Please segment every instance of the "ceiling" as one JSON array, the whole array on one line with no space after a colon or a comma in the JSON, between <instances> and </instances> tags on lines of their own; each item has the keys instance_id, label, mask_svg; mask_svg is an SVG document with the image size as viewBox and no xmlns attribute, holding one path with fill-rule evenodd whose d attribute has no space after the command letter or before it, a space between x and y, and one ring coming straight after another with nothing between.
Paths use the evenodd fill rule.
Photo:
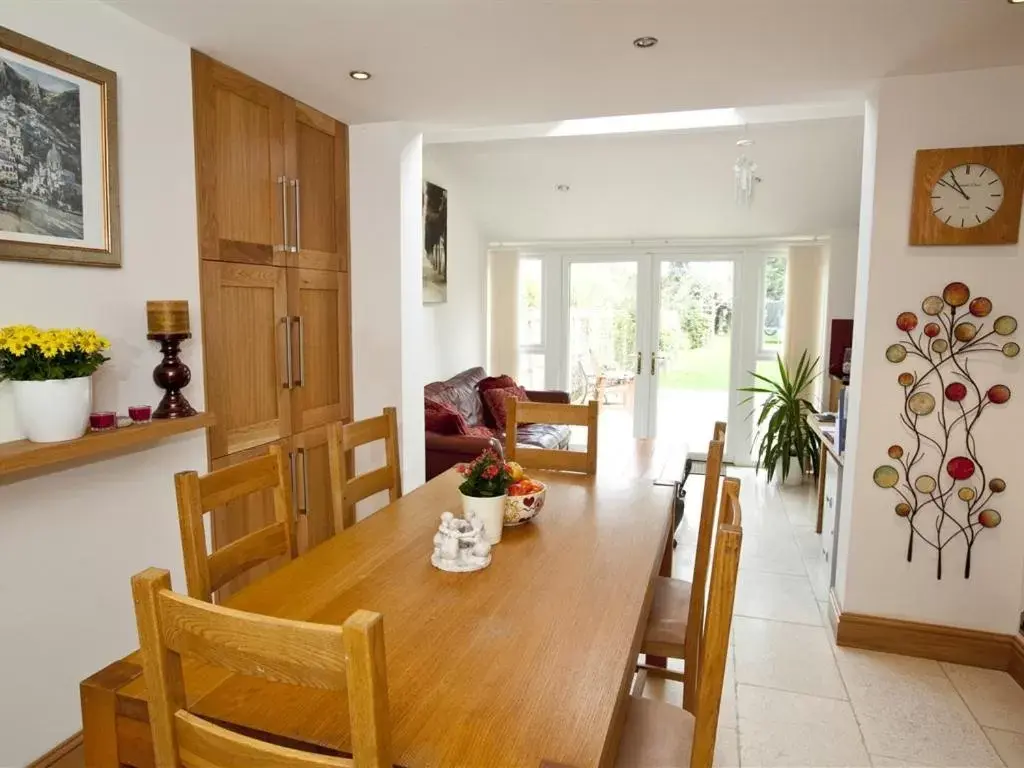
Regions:
<instances>
[{"instance_id":1,"label":"ceiling","mask_svg":"<svg viewBox=\"0 0 1024 768\"><path fill-rule=\"evenodd\" d=\"M818 235L858 226L862 162L863 118L843 118L749 127L748 136L756 141L749 153L763 178L750 209L735 205L733 171L741 129L693 133L659 133L531 139L427 145L424 150L424 175L428 181L434 173L449 186L450 206L467 205L486 241L574 240ZM558 184L569 184L569 192L557 191Z\"/></svg>"},{"instance_id":2,"label":"ceiling","mask_svg":"<svg viewBox=\"0 0 1024 768\"><path fill-rule=\"evenodd\" d=\"M1024 63L1024 7L994 0L104 0L120 10L350 123L396 120L454 124L494 124L717 107L788 103L862 91L875 79L892 74L921 73ZM657 35L661 44L644 52L631 47L633 37ZM371 71L374 79L357 84L347 76L353 68Z\"/></svg>"}]
</instances>

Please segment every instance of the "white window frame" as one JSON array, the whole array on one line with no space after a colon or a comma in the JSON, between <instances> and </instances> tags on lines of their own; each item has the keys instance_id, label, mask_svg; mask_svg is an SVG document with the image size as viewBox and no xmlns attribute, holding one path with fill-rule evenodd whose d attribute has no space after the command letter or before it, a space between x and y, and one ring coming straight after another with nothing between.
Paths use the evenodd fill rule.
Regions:
<instances>
[{"instance_id":1,"label":"white window frame","mask_svg":"<svg viewBox=\"0 0 1024 768\"><path fill-rule=\"evenodd\" d=\"M534 354L543 355L545 359L544 368L545 381L542 388L548 388L550 377L549 365L550 357L547 352L547 337L550 324L548 320L549 316L547 298L549 292L545 257L541 254L523 252L518 255L519 263L517 275L521 275L523 263L527 261L534 261L539 262L541 269L540 312L540 343L524 344L519 338L521 326L517 317L517 367L522 354ZM517 294L517 312L520 307L518 306L520 285L519 278L517 278L516 290ZM517 371L518 380L524 373Z\"/></svg>"}]
</instances>

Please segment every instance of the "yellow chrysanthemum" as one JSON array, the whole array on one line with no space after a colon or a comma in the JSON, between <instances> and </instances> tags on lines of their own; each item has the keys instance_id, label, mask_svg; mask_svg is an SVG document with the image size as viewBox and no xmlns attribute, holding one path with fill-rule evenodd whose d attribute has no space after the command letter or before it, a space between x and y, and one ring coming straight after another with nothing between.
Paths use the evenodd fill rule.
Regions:
<instances>
[{"instance_id":1,"label":"yellow chrysanthemum","mask_svg":"<svg viewBox=\"0 0 1024 768\"><path fill-rule=\"evenodd\" d=\"M20 357L24 355L26 351L26 345L18 339L10 339L7 343L7 349L16 357Z\"/></svg>"}]
</instances>

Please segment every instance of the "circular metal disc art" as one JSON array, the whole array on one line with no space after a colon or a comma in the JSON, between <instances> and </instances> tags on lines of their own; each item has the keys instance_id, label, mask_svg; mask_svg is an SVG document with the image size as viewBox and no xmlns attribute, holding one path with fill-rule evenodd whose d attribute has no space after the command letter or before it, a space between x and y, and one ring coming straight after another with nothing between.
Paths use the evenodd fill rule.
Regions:
<instances>
[{"instance_id":1,"label":"circular metal disc art","mask_svg":"<svg viewBox=\"0 0 1024 768\"><path fill-rule=\"evenodd\" d=\"M971 341L977 334L977 327L972 323L968 322L964 322L957 325L954 330L954 335L957 340L963 342Z\"/></svg>"},{"instance_id":2,"label":"circular metal disc art","mask_svg":"<svg viewBox=\"0 0 1024 768\"><path fill-rule=\"evenodd\" d=\"M925 416L931 413L935 407L935 401L934 396L926 392L919 392L909 397L907 405L911 412L920 416Z\"/></svg>"},{"instance_id":3,"label":"circular metal disc art","mask_svg":"<svg viewBox=\"0 0 1024 768\"><path fill-rule=\"evenodd\" d=\"M912 331L918 325L918 319L915 313L911 312L903 312L898 315L896 322L898 328L906 332Z\"/></svg>"},{"instance_id":4,"label":"circular metal disc art","mask_svg":"<svg viewBox=\"0 0 1024 768\"><path fill-rule=\"evenodd\" d=\"M945 303L941 297L937 296L928 296L922 303L922 311L926 314L932 316L939 315L945 308Z\"/></svg>"},{"instance_id":5,"label":"circular metal disc art","mask_svg":"<svg viewBox=\"0 0 1024 768\"><path fill-rule=\"evenodd\" d=\"M888 347L886 351L886 358L889 362L896 363L902 362L907 356L907 350L900 344L893 344Z\"/></svg>"},{"instance_id":6,"label":"circular metal disc art","mask_svg":"<svg viewBox=\"0 0 1024 768\"><path fill-rule=\"evenodd\" d=\"M917 490L925 494L929 494L936 489L936 479L929 475L922 475L916 479L914 485Z\"/></svg>"},{"instance_id":7,"label":"circular metal disc art","mask_svg":"<svg viewBox=\"0 0 1024 768\"><path fill-rule=\"evenodd\" d=\"M1008 335L1014 333L1017 329L1017 322L1015 318L1010 316L1000 316L995 321L993 325L993 330L1000 335Z\"/></svg>"},{"instance_id":8,"label":"circular metal disc art","mask_svg":"<svg viewBox=\"0 0 1024 768\"><path fill-rule=\"evenodd\" d=\"M999 512L993 509L986 509L979 514L978 521L984 528L995 528L1001 523L1001 516Z\"/></svg>"},{"instance_id":9,"label":"circular metal disc art","mask_svg":"<svg viewBox=\"0 0 1024 768\"><path fill-rule=\"evenodd\" d=\"M887 454L890 463L879 466L872 472L875 485L892 491L895 514L891 524L906 525L906 558L909 563L920 548L935 556L936 577L942 580L944 563L952 556L963 555L963 577L969 578L975 545L985 530L1000 526L1002 513L994 508L1007 485L987 464L1013 460L995 446L988 447L980 437L991 435L991 428L982 432L978 422L996 420L988 410L1012 407L1010 386L987 377L999 369L982 364L987 355L1016 359L1022 347L1012 336L1019 328L1014 316L998 313L990 296L973 295L967 283L955 281L947 283L939 295L927 295L921 302L919 312L901 311L896 314L897 342L885 347L886 360L899 366L895 382L902 389L903 401L894 417L909 436L888 443Z\"/></svg>"},{"instance_id":10,"label":"circular metal disc art","mask_svg":"<svg viewBox=\"0 0 1024 768\"><path fill-rule=\"evenodd\" d=\"M946 286L943 292L943 298L946 303L953 307L959 307L965 305L970 298L970 291L966 284L959 282L952 282Z\"/></svg>"},{"instance_id":11,"label":"circular metal disc art","mask_svg":"<svg viewBox=\"0 0 1024 768\"><path fill-rule=\"evenodd\" d=\"M900 476L898 471L893 467L889 465L882 465L875 469L873 476L874 483L882 488L892 488L899 482Z\"/></svg>"}]
</instances>

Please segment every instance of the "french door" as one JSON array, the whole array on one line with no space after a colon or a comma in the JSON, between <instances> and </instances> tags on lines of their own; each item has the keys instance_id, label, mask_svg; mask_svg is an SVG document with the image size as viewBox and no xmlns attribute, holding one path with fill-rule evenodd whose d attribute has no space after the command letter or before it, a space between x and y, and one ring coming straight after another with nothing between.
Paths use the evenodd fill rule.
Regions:
<instances>
[{"instance_id":1,"label":"french door","mask_svg":"<svg viewBox=\"0 0 1024 768\"><path fill-rule=\"evenodd\" d=\"M601 435L650 438L687 445L694 456L704 454L715 421L728 421L726 457L741 464L749 461L752 433L748 412L735 388L746 385L757 362L765 259L763 254L725 253L637 254L561 254L545 264L548 300L554 322L548 324L547 384L568 390L577 403L593 398L602 403Z\"/></svg>"}]
</instances>

